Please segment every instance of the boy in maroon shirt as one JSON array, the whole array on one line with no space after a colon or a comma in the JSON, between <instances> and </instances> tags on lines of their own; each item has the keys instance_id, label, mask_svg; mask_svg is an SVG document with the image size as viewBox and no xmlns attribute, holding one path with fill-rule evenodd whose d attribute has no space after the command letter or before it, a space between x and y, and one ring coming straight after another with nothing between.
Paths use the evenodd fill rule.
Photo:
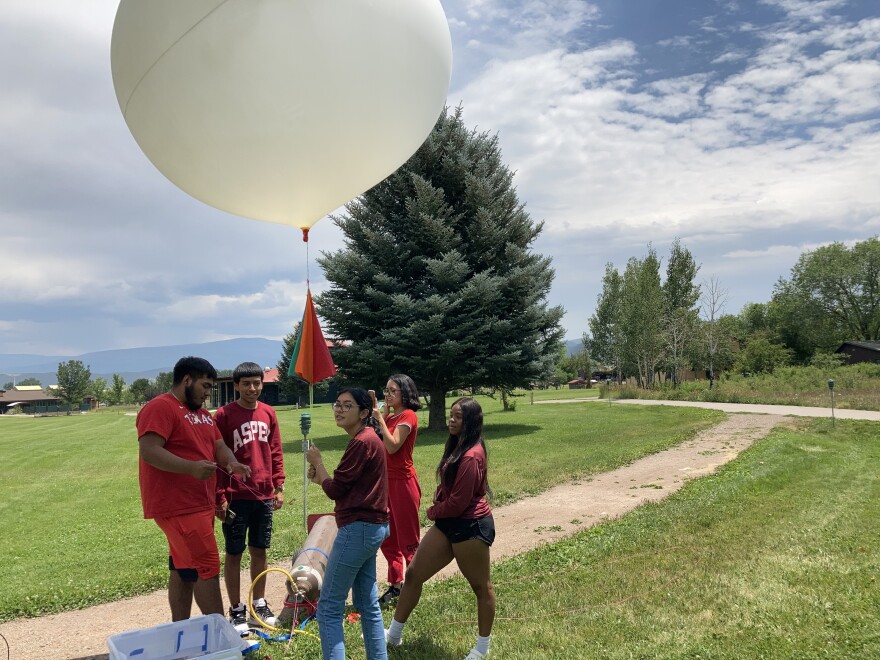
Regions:
<instances>
[{"instance_id":1,"label":"boy in maroon shirt","mask_svg":"<svg viewBox=\"0 0 880 660\"><path fill-rule=\"evenodd\" d=\"M273 512L282 507L284 480L283 455L280 432L275 412L272 407L258 400L263 388L263 369L251 361L237 366L233 373L233 386L240 398L219 409L215 415L215 421L226 445L239 461L249 464L252 477L246 482L218 470L217 514L223 522L222 529L225 540L224 578L231 607L229 613L230 621L241 632L261 624L242 601L240 580L241 558L247 541L250 557L250 573L252 581L268 567L267 551L271 543ZM275 625L276 620L265 599L265 578L261 578L253 587L253 610L267 625Z\"/></svg>"}]
</instances>

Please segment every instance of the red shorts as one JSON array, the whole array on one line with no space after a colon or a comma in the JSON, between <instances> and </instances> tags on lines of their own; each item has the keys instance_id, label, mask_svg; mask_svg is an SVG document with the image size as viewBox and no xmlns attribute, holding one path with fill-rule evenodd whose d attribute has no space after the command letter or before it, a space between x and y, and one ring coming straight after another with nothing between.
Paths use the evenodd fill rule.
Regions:
<instances>
[{"instance_id":1,"label":"red shorts","mask_svg":"<svg viewBox=\"0 0 880 660\"><path fill-rule=\"evenodd\" d=\"M220 560L214 530L214 510L203 511L166 518L155 518L155 522L166 535L169 546L169 552L177 569L195 569L200 579L205 580L218 576L220 572Z\"/></svg>"}]
</instances>

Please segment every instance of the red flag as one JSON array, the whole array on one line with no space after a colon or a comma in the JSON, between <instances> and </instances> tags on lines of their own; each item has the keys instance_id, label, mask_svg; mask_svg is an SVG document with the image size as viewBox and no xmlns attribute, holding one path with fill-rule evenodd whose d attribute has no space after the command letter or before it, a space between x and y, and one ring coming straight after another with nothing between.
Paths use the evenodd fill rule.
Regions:
<instances>
[{"instance_id":1,"label":"red flag","mask_svg":"<svg viewBox=\"0 0 880 660\"><path fill-rule=\"evenodd\" d=\"M336 372L336 368L321 330L309 289L300 331L292 354L288 371L288 375L296 375L312 384L333 376Z\"/></svg>"}]
</instances>

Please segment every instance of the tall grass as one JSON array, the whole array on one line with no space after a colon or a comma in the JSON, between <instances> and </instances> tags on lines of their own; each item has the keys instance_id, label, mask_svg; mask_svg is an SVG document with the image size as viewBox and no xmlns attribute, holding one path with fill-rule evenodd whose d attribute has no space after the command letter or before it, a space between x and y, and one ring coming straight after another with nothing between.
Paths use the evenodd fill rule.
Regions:
<instances>
[{"instance_id":1,"label":"tall grass","mask_svg":"<svg viewBox=\"0 0 880 660\"><path fill-rule=\"evenodd\" d=\"M163 587L168 583L165 539L153 522L142 518L137 476L137 437L133 416L89 414L46 418L0 419L0 556L0 620L44 614L110 601ZM541 491L567 479L607 470L680 442L722 416L714 411L676 410L658 408L598 410L588 404L549 404L522 407L514 413L502 413L500 403L483 398L492 482L498 505ZM287 477L286 504L277 514L271 560L288 559L305 538L302 522L302 457L298 410L280 409L279 418L283 437ZM422 517L433 496L434 471L447 435L420 430L414 459L423 486ZM320 448L329 467L336 465L348 440L334 425L328 405L313 408L311 439ZM309 485L308 512L332 512L332 504L317 486ZM420 422L428 424L425 412Z\"/></svg>"},{"instance_id":2,"label":"tall grass","mask_svg":"<svg viewBox=\"0 0 880 660\"><path fill-rule=\"evenodd\" d=\"M711 391L707 380L687 381L674 388L668 384L662 384L652 389L642 389L629 384L623 385L611 395L621 398L632 398L763 404L796 405L826 407L831 407L831 393L827 384L828 379L834 379L834 405L840 408L871 410L880 410L880 364L862 364L821 368L812 366L778 368L772 374L738 375L726 375L717 381Z\"/></svg>"}]
</instances>

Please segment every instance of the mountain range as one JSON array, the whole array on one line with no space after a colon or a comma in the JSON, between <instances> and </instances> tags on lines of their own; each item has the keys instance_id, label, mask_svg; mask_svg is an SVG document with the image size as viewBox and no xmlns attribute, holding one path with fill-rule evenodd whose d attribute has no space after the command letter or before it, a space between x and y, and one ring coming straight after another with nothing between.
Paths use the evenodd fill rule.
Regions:
<instances>
[{"instance_id":1,"label":"mountain range","mask_svg":"<svg viewBox=\"0 0 880 660\"><path fill-rule=\"evenodd\" d=\"M205 343L109 350L73 355L0 354L0 384L30 377L37 378L43 386L55 384L58 364L77 359L90 368L93 378L100 376L109 380L114 373L118 373L129 383L138 378L154 379L160 372L170 372L178 359L183 356L194 355L208 359L217 370L232 369L243 361L253 361L264 367L275 367L281 356L283 348L283 341L261 338L239 338Z\"/></svg>"},{"instance_id":2,"label":"mountain range","mask_svg":"<svg viewBox=\"0 0 880 660\"><path fill-rule=\"evenodd\" d=\"M37 378L44 387L55 384L58 364L72 360L79 360L90 369L93 377L103 377L109 381L114 373L120 374L128 384L139 378L153 379L161 372L170 372L178 359L183 356L194 355L208 359L217 370L232 369L243 361L253 361L264 367L275 367L282 355L283 341L260 338L238 338L213 342L170 346L121 349L93 352L77 355L0 354L0 386L8 382L17 382L27 378ZM565 341L568 355L579 351L582 347L581 339Z\"/></svg>"}]
</instances>

